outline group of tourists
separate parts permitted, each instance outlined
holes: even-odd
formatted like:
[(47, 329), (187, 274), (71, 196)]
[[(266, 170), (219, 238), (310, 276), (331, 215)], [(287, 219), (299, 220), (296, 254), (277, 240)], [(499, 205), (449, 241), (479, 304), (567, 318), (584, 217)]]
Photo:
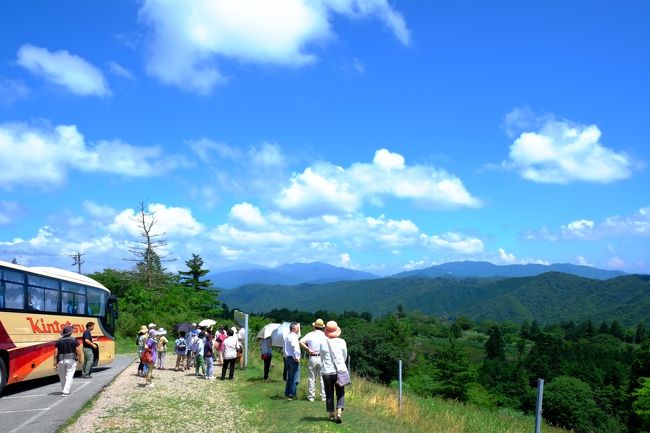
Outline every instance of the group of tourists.
[[(173, 351), (176, 356), (175, 371), (186, 371), (193, 368), (197, 377), (212, 380), (216, 379), (214, 371), (215, 365), (222, 365), (220, 380), (225, 380), (228, 372), (228, 379), (233, 380), (236, 361), (240, 359), (240, 368), (244, 368), (242, 356), (245, 330), (233, 327), (229, 329), (223, 326), (214, 331), (209, 327), (192, 324), (193, 330), (182, 330), (178, 332), (179, 337), (174, 341)], [(141, 327), (136, 340), (140, 362), (137, 374), (145, 378), (145, 387), (154, 387), (152, 380), (154, 368), (165, 370), (165, 360), (169, 341), (165, 336), (168, 332), (163, 328), (157, 329), (156, 323), (151, 323), (147, 326)]]
[(53, 358), (53, 363), (57, 370), (60, 380), (62, 390), (61, 394), (63, 397), (70, 395), (70, 391), (78, 361), (83, 361), (81, 377), (85, 379), (92, 379), (92, 368), (94, 364), (94, 352), (99, 346), (93, 341), (92, 332), (95, 326), (94, 322), (88, 322), (83, 333), (81, 346), (76, 338), (72, 336), (74, 329), (72, 326), (64, 326), (60, 333), (61, 337), (55, 343), (55, 348)]
[[(284, 339), (283, 354), (284, 362), (283, 378), (285, 382), (284, 396), (289, 400), (295, 400), (300, 377), (301, 348), (305, 351), (308, 358), (307, 364), (308, 370), (308, 384), (307, 397), (309, 401), (314, 401), (316, 397), (316, 391), (318, 387), (320, 399), (325, 402), (330, 420), (341, 424), (345, 401), (345, 386), (349, 384), (349, 373), (346, 362), (348, 357), (347, 345), (344, 339), (340, 338), (341, 329), (335, 321), (330, 321), (325, 324), (323, 320), (319, 318), (312, 325), (312, 331), (300, 338), (300, 324), (296, 322), (291, 323), (289, 327), (290, 332)], [(264, 379), (268, 381), (268, 374), (272, 356), (271, 343), (271, 336), (261, 340), (261, 356), (264, 363)]]

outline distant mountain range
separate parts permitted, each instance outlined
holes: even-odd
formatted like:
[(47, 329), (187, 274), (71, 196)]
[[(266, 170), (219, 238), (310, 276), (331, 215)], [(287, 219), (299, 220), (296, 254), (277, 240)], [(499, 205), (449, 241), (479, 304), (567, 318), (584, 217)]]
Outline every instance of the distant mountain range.
[(522, 277), (539, 275), (548, 272), (561, 272), (587, 278), (599, 279), (604, 280), (624, 275), (626, 274), (620, 271), (605, 270), (592, 267), (570, 264), (554, 264), (548, 265), (536, 264), (514, 265), (497, 265), (487, 262), (465, 261), (463, 262), (452, 262), (417, 270), (409, 271), (393, 275), (394, 278), (430, 277), (430, 278), (441, 277), (455, 277), (459, 278), (476, 277)]
[[(224, 289), (230, 289), (250, 284), (293, 285), (308, 283), (323, 283), (341, 281), (352, 281), (381, 278), (379, 276), (366, 272), (348, 269), (317, 262), (303, 263), (286, 264), (273, 268), (260, 267), (209, 274), (208, 276), (216, 287)], [(426, 268), (399, 273), (392, 276), (394, 278), (450, 277), (457, 278), (480, 277), (491, 277), (500, 278), (533, 276), (548, 272), (562, 272), (587, 278), (606, 279), (624, 275), (624, 272), (607, 270), (570, 264), (558, 264), (546, 265), (534, 264), (501, 266), (486, 262), (465, 261), (463, 262), (452, 262)]]
[(351, 281), (380, 278), (379, 276), (366, 272), (348, 269), (317, 262), (303, 263), (286, 264), (273, 268), (258, 268), (230, 271), (211, 274), (207, 276), (217, 288), (230, 289), (253, 283), (262, 284), (294, 285), (305, 283), (324, 283), (338, 281)]
[(397, 305), (402, 304), (407, 311), (419, 311), (433, 316), (453, 318), (463, 316), (480, 321), (487, 320), (520, 322), (534, 319), (541, 323), (546, 323), (571, 320), (578, 321), (592, 318), (594, 322), (617, 320), (627, 326), (633, 326), (641, 321), (650, 326), (650, 275), (626, 275), (606, 280), (590, 279), (564, 273), (549, 272), (535, 276), (504, 278), (468, 278), (430, 277), (388, 278), (360, 281), (342, 281), (324, 284), (303, 284), (290, 286), (251, 284), (221, 293), (219, 298), (231, 308), (238, 308), (243, 311), (261, 313), (276, 309), (311, 311), (324, 310), (339, 312), (347, 310), (372, 313), (375, 317), (395, 310)]

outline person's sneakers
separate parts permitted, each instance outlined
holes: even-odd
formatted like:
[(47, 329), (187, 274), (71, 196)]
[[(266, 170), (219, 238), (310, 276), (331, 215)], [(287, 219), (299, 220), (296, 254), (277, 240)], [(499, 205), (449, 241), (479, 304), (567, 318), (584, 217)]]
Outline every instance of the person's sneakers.
[(314, 400), (314, 398), (308, 398), (308, 401), (313, 402)]
[(61, 395), (62, 397), (66, 397), (70, 395), (69, 391), (68, 393), (62, 392)]
[(149, 387), (150, 388), (154, 387), (154, 384), (153, 383), (149, 383), (145, 385), (145, 387)]

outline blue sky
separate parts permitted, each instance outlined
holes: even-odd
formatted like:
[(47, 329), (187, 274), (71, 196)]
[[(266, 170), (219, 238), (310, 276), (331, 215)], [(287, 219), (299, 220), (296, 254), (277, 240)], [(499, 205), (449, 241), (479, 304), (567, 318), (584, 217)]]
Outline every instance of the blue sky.
[(258, 265), (318, 261), (385, 274), (456, 260), (487, 260), (498, 264), (567, 262), (634, 272), (650, 273), (650, 184), (647, 163), (650, 158), (650, 55), (649, 2), (562, 1), (422, 2), (372, 0), (216, 0), (191, 3), (156, 0), (40, 2), (25, 0), (0, 5), (0, 261), (15, 258), (22, 264), (69, 267), (73, 252), (85, 253), (85, 271), (130, 267), (128, 249), (138, 237), (131, 218), (141, 201), (157, 216), (157, 228), (168, 238), (169, 270), (179, 269), (192, 253), (199, 253), (213, 271)]

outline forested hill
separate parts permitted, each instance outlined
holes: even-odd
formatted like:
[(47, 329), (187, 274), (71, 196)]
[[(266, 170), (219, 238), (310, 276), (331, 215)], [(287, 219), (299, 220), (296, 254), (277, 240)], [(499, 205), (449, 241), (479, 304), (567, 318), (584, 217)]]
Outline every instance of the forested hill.
[(455, 278), (387, 278), (363, 281), (348, 281), (323, 284), (304, 284), (293, 286), (265, 285), (248, 285), (220, 293), (220, 299), (230, 307), (250, 312), (263, 312), (283, 308), (307, 311), (326, 310), (336, 312), (351, 311), (368, 312), (376, 316), (392, 311), (400, 304), (410, 311), (417, 310), (430, 315), (454, 318), (464, 316), (474, 320), (514, 321), (518, 322), (536, 320), (541, 323), (545, 323), (592, 318), (598, 321), (610, 321), (615, 319), (624, 325), (633, 326), (641, 322), (650, 325), (650, 275), (627, 275), (603, 281), (555, 272), (549, 272), (538, 276), (500, 279), (478, 278), (459, 279)]
[(461, 262), (450, 262), (426, 268), (403, 272), (392, 276), (396, 278), (439, 277), (456, 277), (460, 278), (477, 277), (502, 277), (500, 278), (535, 276), (549, 272), (559, 272), (571, 274), (586, 278), (601, 279), (603, 280), (625, 275), (625, 273), (615, 270), (607, 270), (586, 266), (567, 263), (558, 263), (546, 265), (535, 264), (496, 265), (488, 262), (468, 261)]

